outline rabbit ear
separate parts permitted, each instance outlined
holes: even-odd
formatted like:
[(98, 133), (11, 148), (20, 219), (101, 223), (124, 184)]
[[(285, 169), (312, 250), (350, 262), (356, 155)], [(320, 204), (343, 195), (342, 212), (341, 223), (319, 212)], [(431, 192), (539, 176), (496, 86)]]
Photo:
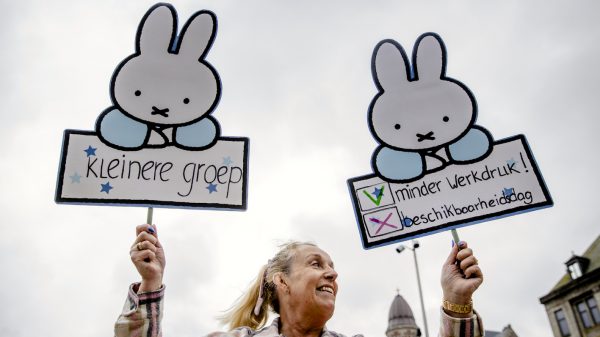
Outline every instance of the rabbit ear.
[(443, 42), (437, 34), (431, 33), (425, 33), (416, 41), (413, 53), (413, 63), (415, 67), (415, 75), (419, 80), (428, 79), (440, 79), (445, 75), (446, 59), (446, 54)]
[(377, 85), (384, 90), (399, 87), (407, 84), (409, 79), (408, 75), (409, 71), (407, 57), (401, 45), (399, 45), (395, 40), (382, 40), (374, 49), (372, 61), (372, 72)]
[(180, 41), (179, 51), (178, 53), (180, 56), (187, 57), (197, 60), (202, 59), (208, 51), (214, 39), (217, 24), (216, 17), (212, 12), (206, 11), (200, 11), (192, 16), (186, 23), (182, 30)]
[(146, 53), (150, 54), (161, 53), (166, 53), (170, 51), (170, 48), (175, 37), (176, 25), (176, 16), (175, 11), (172, 6), (163, 4), (151, 7), (142, 20), (138, 29), (137, 42), (137, 49), (139, 53)]

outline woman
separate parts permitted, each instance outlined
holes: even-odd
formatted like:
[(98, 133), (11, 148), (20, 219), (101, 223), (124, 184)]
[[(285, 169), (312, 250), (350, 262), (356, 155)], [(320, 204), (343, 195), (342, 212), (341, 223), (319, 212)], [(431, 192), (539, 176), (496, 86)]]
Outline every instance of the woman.
[[(330, 256), (312, 243), (292, 242), (282, 246), (281, 250), (261, 269), (255, 282), (246, 293), (221, 319), (232, 330), (227, 333), (217, 332), (208, 336), (259, 337), (339, 337), (343, 335), (326, 329), (325, 324), (333, 315), (338, 287), (336, 280), (338, 275)], [(140, 283), (132, 284), (122, 313), (115, 324), (116, 337), (150, 336), (155, 337), (162, 336), (160, 322), (162, 315), (164, 288), (162, 281), (165, 263), (164, 253), (154, 226), (142, 225), (136, 228), (137, 236), (131, 248), (130, 256), (142, 279)], [(444, 296), (439, 336), (483, 336), (483, 326), (472, 308), (472, 293), (482, 284), (483, 276), (471, 249), (463, 242), (453, 246), (442, 270), (441, 282)], [(265, 326), (269, 308), (279, 315), (269, 326)]]

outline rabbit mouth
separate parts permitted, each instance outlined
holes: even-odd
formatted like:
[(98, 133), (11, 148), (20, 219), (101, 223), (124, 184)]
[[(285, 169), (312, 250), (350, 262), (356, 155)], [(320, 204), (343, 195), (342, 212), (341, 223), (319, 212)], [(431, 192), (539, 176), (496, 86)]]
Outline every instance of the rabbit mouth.
[(164, 117), (168, 117), (169, 108), (162, 109), (158, 109), (156, 106), (152, 106), (152, 110), (151, 115), (160, 115)]
[(416, 135), (418, 139), (418, 142), (421, 142), (425, 140), (435, 140), (434, 133), (435, 132), (431, 131), (426, 134), (425, 135), (417, 133)]

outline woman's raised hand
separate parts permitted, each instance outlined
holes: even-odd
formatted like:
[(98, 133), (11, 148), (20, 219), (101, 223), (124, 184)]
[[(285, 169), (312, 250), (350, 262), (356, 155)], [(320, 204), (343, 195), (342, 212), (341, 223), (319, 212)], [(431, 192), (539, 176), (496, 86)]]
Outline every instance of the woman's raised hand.
[(138, 293), (158, 290), (162, 285), (162, 280), (166, 261), (163, 249), (158, 239), (156, 228), (155, 226), (144, 224), (136, 227), (136, 239), (131, 247), (130, 254), (131, 259), (142, 279), (141, 284), (138, 290)]
[(454, 244), (450, 253), (443, 266), (441, 278), (444, 300), (454, 304), (467, 305), (471, 302), (473, 294), (483, 282), (483, 275), (481, 270), (471, 248), (468, 247), (466, 242), (461, 241), (457, 244)]

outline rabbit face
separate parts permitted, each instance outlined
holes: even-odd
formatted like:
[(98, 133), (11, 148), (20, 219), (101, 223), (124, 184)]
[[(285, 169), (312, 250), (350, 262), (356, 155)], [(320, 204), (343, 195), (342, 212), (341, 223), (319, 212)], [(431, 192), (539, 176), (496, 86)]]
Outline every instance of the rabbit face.
[(200, 11), (193, 15), (185, 24), (178, 39), (176, 39), (176, 31), (177, 27), (175, 10), (171, 5), (160, 4), (153, 7), (147, 12), (139, 26), (136, 41), (136, 52), (124, 60), (116, 70), (111, 83), (111, 93), (115, 104), (126, 114), (138, 120), (151, 124), (170, 126), (190, 124), (202, 118), (214, 109), (220, 97), (220, 82), (217, 72), (203, 59), (212, 43), (216, 29), (216, 17), (209, 11)]
[(470, 98), (462, 88), (452, 82), (438, 81), (434, 83), (415, 82), (405, 88), (401, 92), (387, 91), (376, 100), (372, 109), (372, 128), (381, 141), (393, 148), (409, 150), (423, 150), (442, 146), (449, 143), (463, 135), (472, 123), (473, 111), (473, 106)]
[(416, 42), (413, 57), (414, 70), (412, 79), (408, 60), (404, 51), (396, 41), (384, 40), (375, 48), (373, 59), (373, 74), (380, 93), (373, 100), (369, 110), (369, 125), (376, 139), (388, 146), (400, 150), (417, 151), (438, 148), (448, 144), (462, 137), (474, 123), (476, 115), (476, 107), (473, 96), (462, 83), (445, 77), (445, 51), (440, 38), (431, 34), (425, 34)]
[(166, 54), (150, 60), (146, 57), (140, 56), (130, 59), (120, 70), (115, 79), (114, 86), (114, 97), (121, 109), (128, 114), (137, 119), (160, 125), (177, 125), (189, 123), (199, 119), (210, 111), (218, 95), (217, 75), (209, 68), (197, 62), (187, 67), (177, 66), (180, 61), (178, 55)]

